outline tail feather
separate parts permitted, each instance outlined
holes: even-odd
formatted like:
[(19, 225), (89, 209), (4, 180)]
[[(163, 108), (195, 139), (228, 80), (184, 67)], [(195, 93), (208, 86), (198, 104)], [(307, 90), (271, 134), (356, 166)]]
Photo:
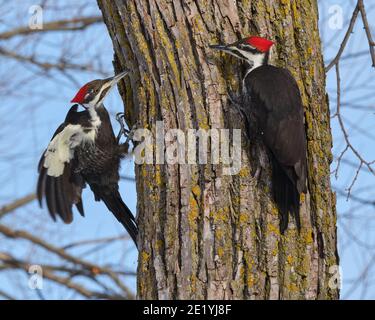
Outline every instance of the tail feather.
[(76, 203), (76, 207), (83, 218), (85, 216), (84, 212), (83, 203), (82, 205), (82, 200), (80, 200)]
[(103, 195), (100, 195), (100, 199), (104, 202), (108, 209), (113, 213), (116, 218), (125, 228), (131, 237), (137, 247), (137, 242), (138, 228), (134, 217), (130, 209), (126, 205), (123, 201), (118, 191), (117, 190), (110, 193), (107, 193)]
[(60, 216), (65, 223), (70, 223), (73, 221), (73, 217), (71, 201), (67, 195), (67, 193), (64, 187), (63, 181), (63, 177), (59, 177), (55, 178), (56, 192), (56, 197), (58, 208), (58, 212)]
[(55, 187), (54, 178), (47, 175), (46, 178), (46, 190), (45, 188), (46, 195), (46, 199), (48, 210), (53, 220), (56, 221), (56, 215), (57, 211), (56, 200), (55, 195), (56, 195), (55, 191)]
[(40, 174), (39, 174), (37, 186), (37, 195), (40, 208), (41, 206), (42, 208), (42, 201), (44, 194), (46, 179), (47, 175), (46, 174), (46, 168), (44, 168), (42, 167), (39, 171)]
[(289, 213), (294, 217), (298, 231), (299, 231), (301, 227), (300, 220), (300, 195), (295, 185), (285, 171), (274, 157), (272, 157), (272, 181), (274, 201), (278, 207), (280, 214), (280, 230), (282, 234), (288, 228), (289, 218)]

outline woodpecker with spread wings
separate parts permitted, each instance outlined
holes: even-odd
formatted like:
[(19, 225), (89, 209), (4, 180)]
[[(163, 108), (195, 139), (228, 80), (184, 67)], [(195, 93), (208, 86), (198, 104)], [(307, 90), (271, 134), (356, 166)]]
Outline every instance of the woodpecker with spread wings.
[[(39, 176), (37, 187), (37, 194), (40, 206), (44, 197), (49, 212), (54, 221), (58, 215), (66, 224), (72, 222), (73, 218), (72, 208), (74, 204), (81, 215), (84, 216), (81, 194), (87, 183), (94, 195), (96, 201), (103, 201), (108, 208), (125, 228), (135, 243), (138, 231), (137, 225), (133, 214), (123, 201), (119, 192), (119, 175), (120, 161), (127, 151), (127, 144), (120, 144), (119, 139), (115, 137), (108, 112), (104, 106), (103, 101), (109, 92), (129, 72), (125, 71), (113, 77), (101, 80), (94, 80), (84, 85), (70, 102), (75, 103), (70, 109), (63, 123), (58, 127), (40, 160), (38, 168)], [(79, 105), (83, 106), (83, 111), (78, 110)]]

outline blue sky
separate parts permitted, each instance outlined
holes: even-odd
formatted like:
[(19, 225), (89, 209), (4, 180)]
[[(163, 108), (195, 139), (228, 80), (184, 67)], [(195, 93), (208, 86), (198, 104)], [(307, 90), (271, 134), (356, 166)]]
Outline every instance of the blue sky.
[[(353, 146), (359, 150), (362, 156), (369, 161), (375, 160), (374, 137), (374, 113), (375, 97), (373, 93), (375, 88), (374, 73), (375, 69), (371, 67), (372, 63), (369, 52), (368, 42), (359, 16), (342, 57), (352, 56), (361, 53), (358, 57), (347, 59), (340, 61), (342, 117), (349, 133), (349, 138)], [(356, 298), (360, 299), (369, 298), (375, 299), (374, 281), (371, 276), (374, 255), (375, 241), (373, 230), (375, 226), (374, 213), (374, 206), (368, 205), (360, 205), (352, 199), (346, 200), (346, 195), (338, 192), (337, 199), (339, 250), (341, 262), (343, 282), (342, 298)], [(326, 1), (320, 1), (320, 30), (323, 41), (326, 66), (336, 54), (346, 31), (350, 19), (355, 6), (355, 1)], [(344, 157), (337, 180), (333, 174), (331, 180), (335, 190), (345, 191), (352, 183), (359, 161), (351, 152), (347, 152)], [(364, 169), (360, 173), (351, 193), (355, 196), (369, 200), (374, 200), (374, 177), (369, 171)], [(342, 152), (346, 145), (336, 117), (330, 122), (334, 139), (333, 153), (336, 157)], [(336, 103), (336, 77), (334, 67), (327, 73), (327, 91), (329, 95), (331, 115), (335, 115)], [(332, 29), (329, 21), (333, 13), (329, 11), (332, 6), (337, 4), (341, 6), (343, 14), (343, 28), (338, 30)], [(373, 23), (375, 16), (373, 1), (364, 1), (371, 30), (374, 34), (375, 27)], [(360, 281), (356, 278), (367, 273), (368, 277)], [(337, 161), (333, 161), (332, 166), (332, 172), (336, 167)], [(346, 163), (355, 163), (354, 168)]]
[[(55, 129), (63, 119), (70, 106), (69, 102), (78, 88), (69, 78), (53, 71), (48, 74), (48, 79), (43, 75), (38, 76), (39, 70), (29, 65), (21, 66), (10, 60), (1, 58), (0, 75), (12, 75), (15, 79), (4, 84), (0, 81), (0, 93), (4, 107), (0, 111), (2, 124), (0, 128), (0, 180), (3, 186), (0, 190), (0, 206), (35, 190), (37, 161)], [(375, 252), (374, 223), (374, 207), (361, 205), (356, 202), (338, 194), (338, 220), (339, 248), (344, 284), (342, 292), (342, 298), (375, 298), (374, 282), (370, 275)], [(358, 57), (343, 60), (341, 65), (343, 117), (350, 133), (350, 140), (367, 160), (375, 159), (374, 138), (374, 110), (375, 98), (373, 94), (375, 83), (369, 54), (363, 54)], [(74, 242), (79, 240), (123, 234), (122, 228), (102, 204), (94, 201), (91, 193), (87, 189), (84, 193), (85, 219), (76, 214), (74, 224), (53, 223), (43, 210), (39, 208), (35, 202), (6, 217), (2, 222), (15, 228), (25, 229), (38, 234), (57, 244)], [(108, 75), (113, 73), (112, 63), (113, 57), (112, 45), (104, 25), (99, 24), (90, 28), (90, 37), (85, 36), (83, 31), (73, 38), (65, 33), (54, 33), (44, 37), (37, 48), (29, 44), (22, 45), (20, 50), (26, 54), (34, 50), (45, 60), (55, 59), (62, 46), (68, 45), (78, 54), (72, 58), (76, 64), (87, 60)], [(320, 28), (324, 46), (324, 56), (327, 64), (337, 52), (353, 10), (355, 1), (339, 0), (320, 0)], [(98, 254), (84, 253), (85, 249), (78, 251), (88, 259), (103, 264), (117, 262), (129, 270), (135, 270), (137, 262), (136, 250), (130, 241), (123, 241), (102, 250)], [(3, 17), (6, 24), (0, 24), (0, 32), (29, 23), (28, 7), (35, 1), (21, 0), (7, 3)], [(16, 295), (26, 298), (37, 298), (34, 291), (27, 289), (27, 278), (25, 274), (1, 272), (0, 277), (0, 288), (6, 288)], [(37, 251), (29, 243), (1, 240), (0, 251), (10, 251), (20, 257), (36, 252), (38, 259), (50, 259), (50, 263), (58, 260), (44, 252)], [(349, 151), (345, 156), (337, 180), (332, 176), (332, 186), (343, 191), (350, 185), (356, 170), (348, 162), (358, 164), (357, 160)], [(343, 56), (369, 51), (361, 20), (358, 19), (353, 33)], [(351, 194), (366, 199), (374, 199), (373, 176), (364, 170), (360, 174)], [(44, 16), (45, 21), (66, 18), (73, 8), (79, 7), (84, 1), (64, 0), (57, 3), (66, 5), (65, 9)], [(136, 212), (136, 197), (134, 182), (122, 181), (120, 189), (132, 211)], [(343, 10), (343, 29), (335, 30), (330, 27), (331, 7), (338, 4)], [(345, 146), (337, 120), (332, 119), (332, 129), (334, 140), (333, 152), (337, 156)], [(335, 94), (336, 86), (335, 74), (333, 68), (327, 75), (327, 89), (330, 99), (330, 106), (334, 111), (336, 100)], [(112, 91), (105, 104), (113, 114), (122, 110), (122, 103), (116, 89)], [(50, 298), (73, 298), (63, 290), (56, 291), (56, 286), (45, 282), (46, 296)], [(75, 81), (82, 84), (92, 79), (93, 73), (74, 72)], [(122, 175), (134, 175), (133, 164), (129, 159), (122, 163)], [(95, 4), (81, 8), (83, 15), (99, 15), (100, 11)], [(368, 21), (375, 21), (374, 2), (366, 0)], [(6, 43), (11, 47), (19, 47), (19, 38)], [(134, 289), (136, 280), (130, 276), (126, 282)], [(357, 276), (368, 273), (366, 281), (356, 281)], [(7, 83), (12, 84), (12, 95), (6, 95)], [(95, 55), (100, 52), (100, 63)], [(371, 29), (375, 31), (375, 26), (370, 22)], [(37, 36), (29, 41), (37, 41)], [(104, 75), (97, 74), (98, 79)]]

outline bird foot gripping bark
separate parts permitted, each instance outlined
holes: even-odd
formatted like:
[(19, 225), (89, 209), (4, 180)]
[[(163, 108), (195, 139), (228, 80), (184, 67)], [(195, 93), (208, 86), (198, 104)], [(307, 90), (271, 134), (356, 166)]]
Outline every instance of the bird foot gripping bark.
[[(133, 138), (135, 131), (139, 126), (139, 122), (137, 121), (130, 130), (126, 129), (125, 126), (124, 113), (120, 113), (122, 112), (116, 114), (116, 120), (119, 122), (120, 126), (120, 130), (117, 136), (117, 140), (118, 144), (122, 147), (124, 151), (122, 152), (127, 155), (129, 148), (129, 142), (132, 141), (133, 143)], [(121, 135), (122, 136), (123, 136), (127, 139), (124, 143), (120, 144)]]
[(121, 112), (120, 112), (116, 114), (116, 120), (119, 122), (120, 126), (120, 130), (117, 136), (117, 138), (118, 142), (119, 142), (122, 135), (127, 139), (127, 143), (130, 140), (132, 140), (134, 135), (135, 130), (139, 127), (139, 123), (138, 121), (135, 123), (130, 131), (129, 130), (125, 128), (125, 114)]
[(130, 131), (125, 128), (125, 118), (124, 120), (125, 114), (121, 112), (120, 112), (116, 114), (116, 118), (117, 122), (120, 124), (120, 130), (117, 136), (117, 143), (119, 143), (122, 135), (125, 135), (123, 136), (127, 137), (127, 133)]

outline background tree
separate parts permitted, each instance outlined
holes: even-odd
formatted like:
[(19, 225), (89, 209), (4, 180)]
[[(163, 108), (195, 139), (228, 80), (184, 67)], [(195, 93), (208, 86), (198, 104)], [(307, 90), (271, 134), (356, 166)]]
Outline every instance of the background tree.
[[(0, 0), (0, 99), (2, 103), (0, 110), (0, 255), (0, 299), (48, 299), (133, 298), (135, 291), (135, 275), (137, 253), (122, 229), (100, 204), (93, 201), (89, 192), (84, 194), (86, 218), (76, 216), (73, 224), (53, 223), (33, 199), (37, 174), (35, 169), (41, 153), (47, 144), (57, 125), (65, 115), (72, 95), (84, 83), (90, 80), (113, 75), (113, 47), (96, 2), (83, 0), (39, 1), (32, 0), (12, 1)], [(321, 0), (319, 4), (319, 28), (324, 54), (331, 114), (331, 129), (333, 137), (333, 161), (331, 165), (331, 182), (337, 198), (337, 217), (340, 263), (343, 272), (341, 298), (374, 298), (374, 281), (373, 272), (375, 256), (374, 218), (374, 175), (368, 166), (372, 167), (375, 156), (373, 127), (375, 98), (371, 50), (373, 43), (369, 36), (374, 29), (375, 2), (371, 1), (345, 0)], [(251, 24), (262, 15), (269, 21), (263, 35), (275, 36), (282, 21), (291, 35), (290, 28), (298, 25), (299, 19), (279, 21), (274, 8), (260, 3), (259, 10), (254, 2), (237, 1), (239, 8), (218, 6), (217, 2), (207, 2), (207, 9), (198, 1), (200, 11), (187, 11), (193, 4), (187, 1), (175, 1), (188, 4), (183, 11), (198, 29), (202, 25), (210, 30), (210, 39), (202, 32), (203, 39), (196, 35), (199, 57), (210, 68), (219, 69), (218, 79), (211, 80), (210, 92), (219, 88), (226, 119), (225, 126), (241, 121), (226, 100), (228, 90), (237, 91), (237, 79), (241, 72), (239, 64), (235, 59), (209, 51), (206, 45), (220, 41), (230, 41), (253, 32), (263, 32), (263, 25)], [(299, 54), (299, 44), (289, 52), (290, 39), (284, 35), (273, 50), (272, 63), (288, 67), (300, 79), (299, 70), (306, 70), (294, 62)], [(124, 178), (120, 188), (134, 212), (136, 197), (132, 162), (126, 159), (122, 164)], [(40, 265), (45, 272), (43, 290), (32, 290), (29, 285), (29, 265)], [(34, 5), (40, 5), (43, 11), (43, 30), (34, 30), (28, 26)], [(245, 246), (253, 231), (246, 227), (235, 233), (246, 250), (235, 258), (241, 262), (252, 253)], [(105, 104), (113, 115), (124, 107), (115, 89)], [(291, 16), (290, 12), (303, 9), (297, 1), (281, 1), (286, 15)], [(240, 26), (231, 27), (229, 18), (223, 18), (232, 8), (240, 18)], [(144, 260), (150, 259), (150, 271), (165, 257), (141, 255)], [(242, 200), (242, 218), (250, 217), (253, 224), (255, 218)], [(207, 78), (188, 78), (189, 87), (203, 88), (198, 82)], [(239, 262), (239, 280), (245, 270), (249, 285), (253, 281), (248, 270)], [(128, 119), (133, 120), (132, 93), (132, 87), (126, 93), (130, 100)], [(200, 271), (207, 265), (211, 279), (215, 276), (212, 264), (201, 263)], [(240, 177), (244, 193), (248, 189), (244, 170)], [(192, 60), (184, 60), (184, 65), (200, 66), (196, 59)], [(179, 47), (178, 56), (182, 56), (181, 51), (192, 47), (189, 43)], [(298, 40), (305, 33), (304, 24), (300, 24)], [(258, 160), (251, 154), (251, 171)], [(214, 9), (217, 20), (208, 14), (215, 3)], [(334, 65), (327, 71), (331, 61), (339, 62), (338, 68)], [(216, 109), (209, 100), (204, 108)], [(215, 265), (222, 263), (219, 256), (213, 258)], [(188, 70), (183, 79), (197, 72)], [(212, 243), (212, 238), (208, 238), (207, 250)], [(197, 170), (211, 170), (208, 165)], [(161, 80), (166, 81), (167, 77), (162, 72)], [(223, 24), (223, 31), (218, 29), (217, 24)], [(196, 268), (197, 260), (193, 260), (192, 268)], [(175, 276), (168, 270), (169, 280)], [(164, 8), (162, 1), (158, 1), (159, 8)], [(216, 229), (216, 238), (223, 229)], [(136, 77), (133, 87), (138, 89)], [(220, 168), (211, 166), (219, 174)], [(163, 44), (158, 50), (167, 50)], [(219, 225), (220, 221), (216, 219), (213, 225)], [(107, 274), (109, 270), (117, 281)], [(225, 65), (235, 63), (234, 68)], [(258, 185), (264, 186), (264, 178)], [(187, 229), (186, 219), (182, 225)], [(193, 214), (191, 224), (196, 221)], [(340, 76), (338, 85), (337, 68)], [(171, 215), (168, 221), (175, 221)], [(233, 286), (239, 281), (234, 279)]]
[[(249, 157), (246, 151), (242, 155), (242, 169), (238, 175), (224, 176), (219, 165), (136, 165), (139, 222), (141, 231), (138, 271), (138, 294), (140, 298), (182, 299), (186, 298), (245, 299), (338, 298), (338, 290), (333, 286), (329, 287), (330, 267), (337, 265), (335, 198), (330, 185), (331, 140), (329, 111), (325, 90), (325, 75), (318, 28), (318, 9), (315, 1), (186, 1), (137, 0), (108, 2), (99, 0), (99, 4), (112, 39), (115, 51), (115, 67), (119, 71), (126, 67), (132, 69), (133, 79), (121, 90), (130, 124), (139, 119), (142, 127), (153, 127), (156, 120), (164, 120), (165, 130), (173, 128), (187, 129), (238, 128), (238, 118), (227, 98), (229, 88), (238, 88), (239, 65), (231, 58), (219, 56), (208, 48), (208, 44), (220, 42), (229, 43), (244, 35), (255, 34), (274, 39), (277, 45), (272, 52), (271, 63), (289, 68), (297, 80), (302, 96), (305, 113), (308, 143), (309, 193), (302, 200), (302, 229), (300, 234), (292, 224), (283, 236), (279, 231), (279, 215), (271, 199), (270, 172), (268, 167), (260, 182), (255, 183), (252, 173), (259, 160), (255, 153)], [(251, 140), (250, 145), (243, 143), (243, 149), (258, 149)]]

